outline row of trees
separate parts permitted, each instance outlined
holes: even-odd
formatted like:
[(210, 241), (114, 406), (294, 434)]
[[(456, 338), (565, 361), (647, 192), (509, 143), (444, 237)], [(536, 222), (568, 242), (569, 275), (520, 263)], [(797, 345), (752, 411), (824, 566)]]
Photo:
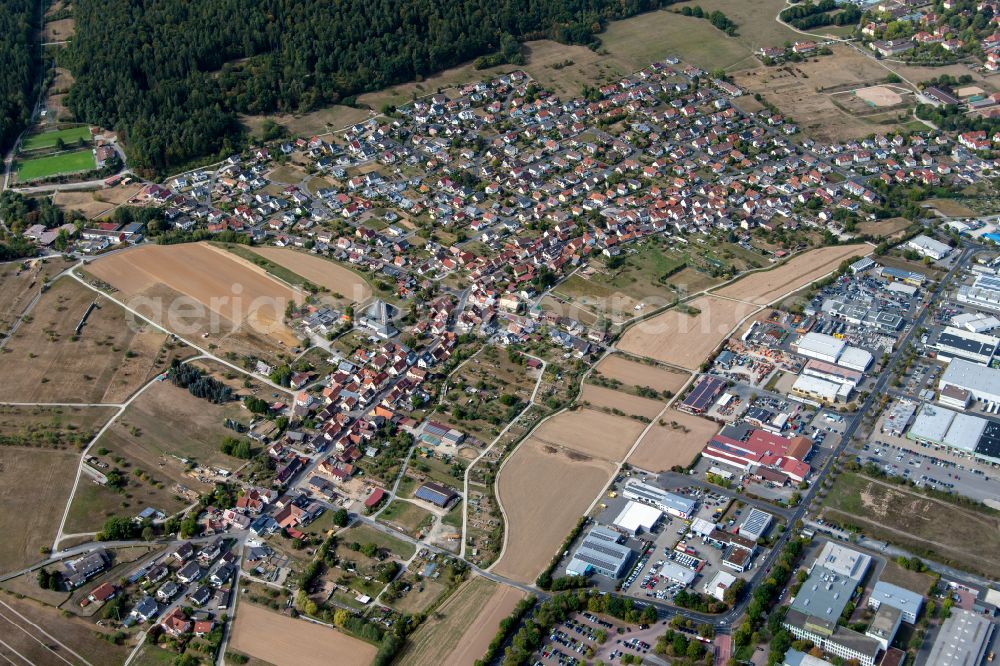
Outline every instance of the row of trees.
[(33, 41), (38, 27), (37, 3), (33, 0), (4, 0), (0, 5), (0, 62), (4, 63), (0, 71), (0, 153), (5, 153), (30, 120), (37, 92), (37, 75), (40, 65), (39, 50)]
[(81, 0), (74, 5), (75, 35), (62, 60), (76, 76), (67, 103), (77, 118), (118, 130), (124, 136), (132, 166), (150, 172), (167, 170), (205, 156), (227, 154), (241, 146), (243, 133), (236, 114), (261, 114), (277, 111), (300, 112), (347, 100), (358, 93), (416, 78), (501, 49), (501, 57), (515, 59), (512, 41), (547, 37), (566, 43), (596, 44), (595, 34), (605, 22), (664, 6), (674, 0), (413, 0), (403, 3), (389, 0), (203, 0), (195, 3), (166, 0), (127, 3), (116, 0)]

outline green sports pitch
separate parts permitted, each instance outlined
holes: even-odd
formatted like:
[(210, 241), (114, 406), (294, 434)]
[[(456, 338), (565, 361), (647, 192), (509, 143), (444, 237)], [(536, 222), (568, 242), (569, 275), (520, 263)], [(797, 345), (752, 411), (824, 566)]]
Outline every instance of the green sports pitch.
[(27, 182), (38, 179), (64, 174), (70, 174), (92, 170), (96, 168), (96, 162), (93, 154), (90, 149), (81, 150), (27, 160), (19, 163), (17, 173), (19, 182)]
[(77, 143), (81, 138), (88, 142), (92, 139), (89, 126), (81, 126), (61, 130), (57, 130), (29, 135), (22, 143), (22, 150), (27, 151), (31, 151), (45, 149), (55, 147), (60, 139), (68, 146)]

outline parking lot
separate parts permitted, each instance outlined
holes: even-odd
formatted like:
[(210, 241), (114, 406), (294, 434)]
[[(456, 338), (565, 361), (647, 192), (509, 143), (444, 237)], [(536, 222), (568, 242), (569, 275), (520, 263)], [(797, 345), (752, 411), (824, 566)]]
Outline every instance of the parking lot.
[(608, 663), (616, 662), (625, 654), (647, 658), (652, 654), (652, 645), (663, 630), (662, 626), (627, 625), (617, 620), (585, 612), (575, 614), (553, 628), (537, 654), (536, 664), (550, 664), (562, 666), (577, 666), (599, 660)]
[(856, 460), (862, 464), (873, 462), (889, 475), (900, 475), (915, 482), (919, 486), (927, 486), (941, 491), (952, 492), (980, 501), (991, 500), (995, 502), (1000, 496), (1000, 470), (969, 457), (951, 453), (940, 447), (925, 445), (903, 438), (893, 436), (883, 433), (874, 437), (855, 452)]

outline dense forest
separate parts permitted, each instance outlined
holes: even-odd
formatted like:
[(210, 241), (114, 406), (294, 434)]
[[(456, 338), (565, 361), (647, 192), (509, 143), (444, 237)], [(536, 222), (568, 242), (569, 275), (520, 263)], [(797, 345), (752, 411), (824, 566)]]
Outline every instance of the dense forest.
[(67, 103), (79, 119), (118, 130), (124, 136), (132, 167), (160, 173), (204, 156), (224, 153), (240, 146), (241, 132), (236, 113), (300, 112), (335, 103), (358, 93), (413, 79), (498, 50), (504, 41), (547, 37), (566, 43), (593, 44), (604, 22), (670, 4), (673, 0), (198, 0), (79, 0), (75, 3), (76, 33), (64, 56), (76, 79)]
[(5, 152), (30, 119), (36, 91), (36, 75), (39, 64), (39, 53), (35, 41), (38, 8), (36, 0), (3, 0), (0, 4), (0, 98), (0, 152)]

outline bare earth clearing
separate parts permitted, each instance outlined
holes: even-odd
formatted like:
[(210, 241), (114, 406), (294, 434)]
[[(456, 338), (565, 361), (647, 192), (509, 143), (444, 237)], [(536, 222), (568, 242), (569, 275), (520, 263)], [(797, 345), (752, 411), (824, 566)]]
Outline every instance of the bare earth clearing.
[(333, 262), (314, 255), (289, 248), (263, 246), (253, 248), (254, 252), (297, 274), (315, 284), (327, 288), (334, 294), (340, 294), (347, 300), (357, 303), (361, 303), (369, 299), (372, 295), (371, 287), (363, 278), (347, 268)]
[(677, 308), (673, 308), (651, 319), (640, 322), (626, 331), (617, 346), (623, 351), (688, 369), (695, 370), (741, 320), (755, 311), (758, 307), (744, 302), (706, 296), (702, 296), (683, 306), (698, 310), (698, 314), (690, 315)]
[(718, 295), (753, 302), (761, 305), (765, 305), (824, 276), (837, 268), (842, 261), (854, 256), (860, 257), (869, 254), (873, 248), (870, 244), (854, 244), (856, 245), (832, 246), (808, 251), (793, 258), (784, 264), (774, 269), (750, 274), (734, 283), (713, 292)]
[[(831, 44), (834, 55), (771, 67), (760, 66), (747, 72), (735, 73), (735, 83), (745, 89), (759, 93), (785, 113), (793, 116), (812, 137), (824, 141), (836, 141), (859, 137), (874, 132), (885, 132), (910, 121), (911, 116), (907, 109), (862, 117), (844, 111), (834, 103), (829, 89), (857, 88), (883, 82), (890, 72), (872, 58), (844, 45)], [(917, 82), (931, 77), (925, 74), (923, 78), (909, 79)], [(898, 120), (901, 113), (904, 119)]]
[(293, 347), (299, 342), (283, 321), (286, 302), (300, 299), (293, 290), (270, 277), (266, 272), (227, 252), (204, 243), (164, 246), (143, 246), (94, 261), (87, 268), (88, 272), (115, 288), (127, 303), (169, 330), (185, 335), (201, 335), (222, 340), (238, 329), (240, 334), (278, 346)]
[(288, 617), (249, 603), (241, 603), (233, 628), (231, 644), (234, 649), (259, 658), (278, 666), (327, 666), (333, 659), (338, 665), (351, 666), (368, 666), (378, 650), (372, 645), (333, 629)]
[(67, 191), (57, 192), (53, 197), (53, 202), (62, 209), (69, 212), (79, 212), (89, 219), (97, 219), (109, 215), (114, 209), (128, 201), (142, 190), (143, 184), (131, 184), (129, 185), (122, 185), (91, 191)]
[(667, 390), (676, 393), (690, 377), (687, 373), (654, 366), (634, 361), (619, 355), (610, 355), (603, 359), (594, 369), (604, 377), (619, 381), (623, 384), (634, 387), (648, 387), (661, 391)]
[(0, 513), (0, 533), (5, 534), (0, 544), (0, 573), (13, 571), (40, 559), (39, 549), (52, 543), (73, 483), (79, 457), (79, 453), (5, 446), (0, 454), (0, 503), (4, 508)]
[[(0, 400), (19, 402), (100, 402), (117, 401), (132, 393), (161, 367), (156, 359), (166, 338), (162, 333), (147, 325), (136, 326), (120, 307), (67, 276), (56, 281), (42, 296), (0, 355), (0, 369), (6, 380), (0, 384)], [(97, 302), (98, 306), (89, 315), (79, 335), (75, 335), (76, 326), (91, 304)]]
[(621, 461), (646, 425), (636, 420), (587, 408), (561, 413), (547, 420), (533, 433), (532, 438), (551, 446), (566, 449), (571, 458), (575, 456), (586, 458), (594, 457), (615, 462)]
[[(503, 466), (497, 481), (498, 494), (507, 518), (507, 545), (503, 555), (494, 567), (496, 572), (516, 580), (531, 582), (550, 560), (566, 535), (610, 480), (616, 468), (615, 464), (556, 447), (542, 440), (531, 437), (520, 445)], [(630, 438), (622, 437), (619, 444), (626, 449), (634, 440), (634, 435)], [(612, 437), (615, 431), (606, 429), (603, 436)], [(576, 414), (566, 414), (571, 419)]]
[[(703, 448), (706, 443), (720, 428), (719, 423), (672, 409), (662, 416), (641, 439), (636, 449), (626, 462), (651, 472), (665, 471), (676, 465), (686, 467)], [(666, 425), (660, 425), (660, 420), (664, 421)]]
[(600, 386), (585, 383), (578, 400), (589, 402), (591, 407), (613, 409), (619, 410), (627, 415), (637, 415), (652, 419), (659, 414), (665, 403), (660, 401), (636, 396)]

